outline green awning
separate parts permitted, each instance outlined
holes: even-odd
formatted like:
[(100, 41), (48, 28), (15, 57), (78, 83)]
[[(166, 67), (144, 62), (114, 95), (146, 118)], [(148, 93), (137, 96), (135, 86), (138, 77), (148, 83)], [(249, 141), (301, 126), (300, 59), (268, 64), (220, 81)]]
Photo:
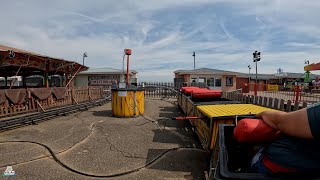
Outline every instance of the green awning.
[(305, 77), (304, 81), (305, 83), (309, 83), (310, 81), (310, 71), (306, 71), (305, 74), (306, 74)]

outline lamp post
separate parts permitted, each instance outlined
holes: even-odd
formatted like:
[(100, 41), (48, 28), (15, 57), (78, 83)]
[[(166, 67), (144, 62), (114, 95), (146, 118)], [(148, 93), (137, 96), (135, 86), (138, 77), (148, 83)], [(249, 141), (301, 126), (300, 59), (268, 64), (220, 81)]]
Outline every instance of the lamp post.
[(192, 55), (194, 58), (194, 70), (195, 68), (195, 57), (196, 55), (194, 51), (193, 50), (193, 55)]
[(84, 61), (85, 57), (88, 57), (86, 51), (83, 55), (83, 67), (84, 65)]
[(260, 58), (261, 53), (257, 51), (256, 50), (253, 54), (253, 62), (255, 62), (256, 64), (256, 85), (258, 82), (257, 77), (257, 62), (261, 60), (261, 56)]
[(252, 66), (248, 65), (249, 73), (249, 83), (250, 85), (251, 78), (250, 69), (251, 71), (251, 67)]

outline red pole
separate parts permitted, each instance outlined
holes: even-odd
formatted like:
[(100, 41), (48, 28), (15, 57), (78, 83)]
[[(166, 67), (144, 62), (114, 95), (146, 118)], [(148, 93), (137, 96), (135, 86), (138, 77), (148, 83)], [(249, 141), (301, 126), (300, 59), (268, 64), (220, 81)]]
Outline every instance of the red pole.
[(129, 55), (127, 55), (127, 77), (126, 80), (128, 86), (129, 84)]

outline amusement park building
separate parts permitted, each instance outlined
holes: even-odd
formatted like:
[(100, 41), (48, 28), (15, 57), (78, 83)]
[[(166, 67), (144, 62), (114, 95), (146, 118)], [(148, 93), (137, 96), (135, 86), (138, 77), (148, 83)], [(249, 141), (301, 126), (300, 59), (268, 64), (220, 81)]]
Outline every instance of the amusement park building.
[[(74, 84), (74, 85), (78, 87), (85, 86), (99, 86), (106, 90), (110, 89), (113, 86), (120, 82), (121, 78), (125, 78), (125, 76), (122, 70), (115, 69), (111, 68), (90, 68), (86, 71), (84, 71), (78, 74), (75, 79)], [(139, 73), (137, 71), (133, 70), (131, 70), (130, 75), (130, 80), (131, 84), (136, 85), (138, 81), (137, 73)]]
[[(177, 85), (177, 83), (185, 83), (189, 84), (194, 83), (204, 83), (208, 86), (213, 89), (220, 89), (226, 91), (240, 89), (244, 83), (249, 83), (250, 78), (250, 83), (255, 83), (256, 79), (256, 74), (250, 74), (222, 70), (206, 68), (199, 68), (201, 69), (187, 70), (178, 70), (174, 71), (175, 75), (174, 81)], [(257, 80), (259, 84), (282, 84), (285, 82), (303, 82), (305, 75), (304, 73), (292, 73), (286, 72), (288, 73), (283, 73), (279, 75), (277, 74), (257, 74)], [(311, 78), (314, 78), (315, 74), (311, 74)]]

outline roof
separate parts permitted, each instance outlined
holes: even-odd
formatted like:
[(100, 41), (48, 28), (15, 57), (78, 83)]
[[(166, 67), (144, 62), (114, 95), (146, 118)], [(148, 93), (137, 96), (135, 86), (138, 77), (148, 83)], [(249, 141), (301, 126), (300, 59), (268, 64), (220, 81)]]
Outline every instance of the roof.
[(237, 72), (221, 70), (216, 69), (204, 68), (198, 68), (200, 69), (188, 70), (178, 70), (174, 71), (174, 73), (183, 74), (210, 74), (215, 73), (213, 74), (218, 74), (225, 75), (223, 74), (230, 75), (237, 75)]
[[(259, 79), (260, 80), (266, 80), (278, 78), (277, 79), (279, 78), (277, 77), (272, 74), (257, 74), (257, 78)], [(238, 72), (237, 77), (249, 78), (249, 74), (243, 73), (239, 73)], [(256, 75), (254, 74), (250, 74), (250, 78), (253, 79), (255, 79), (256, 77)]]
[(320, 70), (320, 62), (318, 63), (313, 63), (308, 65), (304, 67), (304, 70), (307, 71), (308, 70), (309, 71), (316, 70)]
[(207, 116), (211, 118), (229, 117), (233, 117), (237, 115), (250, 115), (250, 114), (254, 115), (264, 111), (278, 111), (273, 109), (272, 109), (256, 105), (252, 104), (224, 104), (222, 105), (203, 105), (197, 106), (197, 109), (201, 112)]
[(42, 74), (46, 72), (51, 75), (56, 74), (72, 73), (83, 71), (89, 68), (73, 61), (68, 61), (64, 59), (60, 58), (56, 58), (43, 55), (29, 51), (7, 46), (3, 45), (0, 45), (0, 58), (1, 62), (0, 67), (0, 76), (15, 76), (17, 71), (19, 76), (27, 76), (31, 75)]
[[(81, 74), (83, 75), (98, 74), (122, 74), (123, 72), (123, 70), (111, 68), (90, 68), (86, 71), (84, 71), (78, 74), (81, 75)], [(137, 74), (138, 72), (134, 70), (131, 70), (130, 73)], [(124, 73), (126, 73), (125, 71)]]
[(14, 50), (12, 51), (26, 53), (34, 55), (45, 56), (43, 55), (29, 51), (16, 48), (4, 45), (1, 45), (0, 43), (0, 51), (5, 51)]

